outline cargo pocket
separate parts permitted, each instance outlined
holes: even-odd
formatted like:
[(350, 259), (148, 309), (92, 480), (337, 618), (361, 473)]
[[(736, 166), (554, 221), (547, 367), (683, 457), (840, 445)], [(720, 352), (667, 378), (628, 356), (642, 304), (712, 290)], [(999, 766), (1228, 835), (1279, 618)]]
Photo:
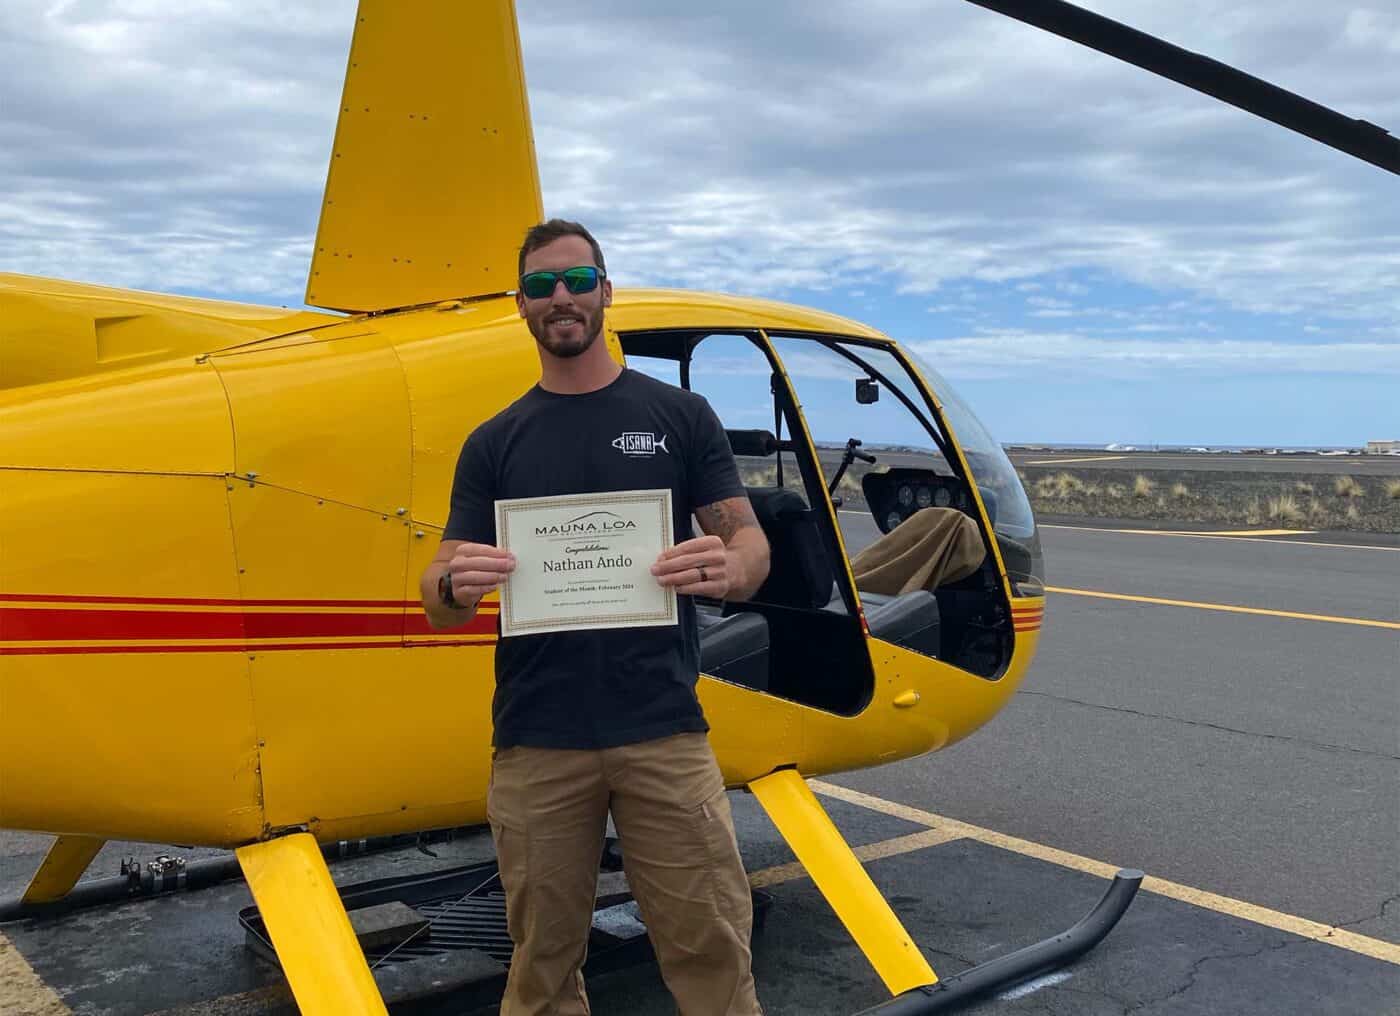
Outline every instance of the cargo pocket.
[(705, 846), (708, 873), (714, 905), (720, 917), (741, 931), (747, 941), (752, 918), (752, 904), (747, 876), (738, 847), (728, 795), (722, 786), (704, 800), (696, 812), (699, 834)]
[(516, 812), (518, 806), (512, 798), (518, 786), (518, 775), (515, 771), (519, 767), (520, 759), (512, 757), (512, 748), (494, 754), (487, 794), (487, 816), (497, 860), (501, 884), (506, 896), (507, 929), (513, 942), (519, 942), (519, 933), (522, 928), (526, 893), (528, 888), (528, 841), (524, 825)]

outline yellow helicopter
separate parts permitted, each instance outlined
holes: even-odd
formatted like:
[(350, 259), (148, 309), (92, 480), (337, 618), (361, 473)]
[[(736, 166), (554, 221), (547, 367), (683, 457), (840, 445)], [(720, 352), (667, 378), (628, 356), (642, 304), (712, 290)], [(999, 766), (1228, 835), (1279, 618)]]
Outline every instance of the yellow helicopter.
[[(511, 297), (518, 240), (543, 214), (513, 0), (361, 0), (305, 300), (330, 312), (281, 310), (0, 274), (0, 826), (58, 835), (23, 899), (34, 904), (64, 897), (108, 838), (233, 848), (304, 1013), (385, 1012), (317, 843), (484, 822), (497, 607), (490, 600), (464, 629), (435, 632), (422, 615), (418, 579), (438, 548), (462, 438), (537, 381), (538, 359)], [(753, 396), (725, 425), (772, 549), (772, 576), (749, 602), (702, 605), (702, 703), (727, 784), (754, 792), (895, 998), (914, 1006), (957, 991), (937, 978), (803, 781), (939, 750), (983, 726), (1013, 695), (1035, 654), (1044, 606), (1043, 566), (1031, 507), (1005, 454), (936, 372), (889, 338), (852, 320), (775, 302), (675, 291), (618, 289), (605, 336), (616, 359), (702, 393), (744, 377)], [(916, 588), (882, 586), (851, 545), (838, 504), (856, 471), (870, 523), (890, 540), (940, 518), (955, 535), (958, 568), (923, 568)], [(1140, 874), (1124, 873), (1085, 925), (1006, 966), (970, 971), (969, 992), (1013, 980), (1090, 948), (1125, 910)], [(903, 452), (874, 468), (858, 437), (837, 451), (819, 448), (806, 407), (827, 399), (836, 384)]]

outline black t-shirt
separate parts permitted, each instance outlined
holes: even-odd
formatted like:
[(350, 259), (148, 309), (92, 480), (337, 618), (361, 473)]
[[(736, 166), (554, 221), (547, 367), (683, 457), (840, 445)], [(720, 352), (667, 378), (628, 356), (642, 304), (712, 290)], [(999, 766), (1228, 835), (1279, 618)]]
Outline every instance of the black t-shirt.
[[(692, 538), (691, 515), (696, 508), (745, 494), (723, 427), (704, 398), (628, 369), (603, 389), (579, 395), (554, 394), (537, 386), (470, 434), (458, 460), (444, 539), (496, 544), (494, 501), (499, 499), (670, 487), (672, 494), (675, 542)], [(521, 745), (570, 749), (611, 747), (680, 733), (708, 731), (695, 692), (699, 666), (698, 630), (690, 596), (678, 596), (678, 626), (547, 633), (500, 639), (495, 656), (496, 688), (493, 703), (494, 745), (499, 748)]]

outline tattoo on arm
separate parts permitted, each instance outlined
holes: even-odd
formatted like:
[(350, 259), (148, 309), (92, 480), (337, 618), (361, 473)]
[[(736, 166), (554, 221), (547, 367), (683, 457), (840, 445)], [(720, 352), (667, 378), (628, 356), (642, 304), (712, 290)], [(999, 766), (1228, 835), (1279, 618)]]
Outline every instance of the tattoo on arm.
[(747, 497), (735, 497), (718, 501), (696, 509), (695, 514), (706, 534), (719, 536), (727, 545), (739, 530), (747, 527), (760, 528), (752, 507)]

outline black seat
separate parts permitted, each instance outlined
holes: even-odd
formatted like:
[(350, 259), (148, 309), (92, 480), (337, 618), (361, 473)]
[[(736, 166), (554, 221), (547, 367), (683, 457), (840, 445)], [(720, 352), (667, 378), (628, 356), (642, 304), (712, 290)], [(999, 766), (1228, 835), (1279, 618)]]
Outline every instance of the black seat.
[(767, 622), (760, 614), (745, 612), (722, 616), (717, 609), (704, 604), (697, 604), (696, 616), (698, 623), (702, 673), (766, 692), (769, 686), (769, 631)]
[[(871, 636), (932, 656), (939, 656), (941, 635), (940, 614), (937, 599), (931, 591), (921, 589), (900, 595), (890, 595), (867, 592), (860, 592), (862, 608)], [(845, 607), (838, 597), (828, 609), (845, 614)]]
[(830, 600), (834, 577), (815, 514), (796, 490), (780, 487), (747, 487), (747, 492), (756, 516), (770, 544), (770, 567), (768, 577), (752, 599), (757, 602), (810, 609), (824, 607)]

